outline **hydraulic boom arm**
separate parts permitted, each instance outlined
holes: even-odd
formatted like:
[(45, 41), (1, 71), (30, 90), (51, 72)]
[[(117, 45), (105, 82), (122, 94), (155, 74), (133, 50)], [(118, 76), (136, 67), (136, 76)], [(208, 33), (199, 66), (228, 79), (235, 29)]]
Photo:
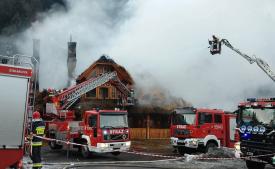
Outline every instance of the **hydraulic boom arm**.
[(221, 52), (221, 47), (223, 44), (227, 46), (229, 48), (237, 53), (247, 60), (250, 64), (253, 64), (255, 61), (259, 67), (275, 82), (275, 75), (274, 73), (266, 62), (261, 59), (256, 57), (256, 56), (251, 57), (246, 54), (242, 53), (239, 49), (234, 48), (229, 42), (227, 39), (223, 39), (219, 40), (216, 36), (213, 35), (213, 40), (209, 41), (210, 47), (210, 53), (213, 55), (222, 53)]

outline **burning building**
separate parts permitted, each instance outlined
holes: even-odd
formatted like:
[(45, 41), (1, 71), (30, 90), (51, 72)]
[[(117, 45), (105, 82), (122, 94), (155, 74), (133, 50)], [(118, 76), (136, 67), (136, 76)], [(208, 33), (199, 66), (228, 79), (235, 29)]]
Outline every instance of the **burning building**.
[[(110, 108), (121, 107), (122, 105), (122, 94), (110, 83), (105, 83), (105, 84), (96, 88), (82, 96), (78, 105), (84, 109), (97, 108)], [(103, 55), (83, 72), (84, 73), (80, 74), (76, 80), (77, 83), (80, 83), (89, 79), (97, 77), (103, 74), (104, 73), (115, 71), (117, 72), (118, 77), (123, 84), (130, 90), (133, 88), (134, 82), (131, 76), (126, 70), (123, 66), (121, 66), (109, 57), (105, 55)]]

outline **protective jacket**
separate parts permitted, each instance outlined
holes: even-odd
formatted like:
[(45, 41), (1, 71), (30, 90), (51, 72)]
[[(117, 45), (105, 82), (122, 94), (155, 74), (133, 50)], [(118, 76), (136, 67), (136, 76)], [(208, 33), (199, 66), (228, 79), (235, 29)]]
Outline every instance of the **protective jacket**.
[(42, 146), (42, 140), (41, 138), (35, 137), (35, 135), (40, 136), (44, 136), (45, 132), (44, 134), (45, 128), (45, 123), (41, 120), (43, 119), (34, 119), (32, 122), (32, 132), (34, 135), (32, 141), (32, 146)]

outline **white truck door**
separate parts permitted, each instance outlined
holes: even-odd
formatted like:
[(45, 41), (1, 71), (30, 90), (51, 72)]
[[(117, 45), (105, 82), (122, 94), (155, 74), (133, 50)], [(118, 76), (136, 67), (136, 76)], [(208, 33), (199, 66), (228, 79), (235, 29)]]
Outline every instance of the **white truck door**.
[(24, 127), (26, 115), (25, 114), (27, 108), (28, 88), (28, 79), (22, 77), (10, 76), (0, 75), (0, 107), (1, 105), (0, 112), (0, 147), (13, 148), (18, 148), (18, 146), (22, 146), (24, 143)]
[(237, 126), (236, 121), (236, 117), (230, 117), (229, 126), (230, 124), (229, 132), (230, 130), (230, 141), (235, 141), (235, 137), (236, 127)]

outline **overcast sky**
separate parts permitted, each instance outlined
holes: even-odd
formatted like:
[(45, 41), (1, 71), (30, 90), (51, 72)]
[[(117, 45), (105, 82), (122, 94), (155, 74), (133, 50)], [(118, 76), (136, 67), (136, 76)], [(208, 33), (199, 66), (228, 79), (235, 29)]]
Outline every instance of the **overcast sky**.
[[(145, 87), (149, 84), (157, 84), (168, 89), (174, 95), (183, 98), (197, 107), (219, 108), (229, 110), (235, 110), (238, 103), (248, 97), (254, 97), (275, 96), (275, 83), (255, 64), (251, 65), (239, 55), (224, 46), (221, 55), (210, 55), (208, 47), (208, 40), (214, 34), (222, 38), (228, 39), (232, 45), (251, 56), (254, 54), (268, 62), (275, 72), (275, 0), (269, 0), (156, 0), (141, 0), (128, 2), (124, 1), (120, 4), (101, 1), (78, 0), (80, 1), (67, 1), (70, 5), (68, 12), (50, 12), (45, 15), (45, 19), (41, 22), (33, 24), (32, 28), (26, 31), (18, 43), (23, 53), (29, 53), (31, 48), (31, 38), (41, 38), (41, 69), (40, 78), (43, 88), (53, 87), (60, 88), (66, 85), (67, 76), (66, 72), (67, 42), (71, 33), (77, 43), (77, 75), (85, 69), (102, 54), (107, 54), (120, 64), (126, 67), (138, 83)], [(149, 73), (148, 80), (139, 81), (140, 76)]]

